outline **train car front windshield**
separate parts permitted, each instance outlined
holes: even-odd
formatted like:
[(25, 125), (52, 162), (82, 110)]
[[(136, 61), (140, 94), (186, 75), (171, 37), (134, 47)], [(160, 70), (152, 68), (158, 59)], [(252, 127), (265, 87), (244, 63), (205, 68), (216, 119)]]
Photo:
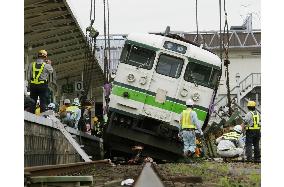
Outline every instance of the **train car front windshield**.
[(156, 68), (156, 72), (163, 75), (169, 76), (174, 78), (178, 78), (180, 75), (183, 65), (183, 59), (168, 55), (164, 54), (161, 54), (159, 58), (158, 63)]
[(191, 61), (187, 66), (185, 71), (184, 78), (185, 81), (196, 83), (196, 84), (211, 88), (214, 88), (218, 82), (218, 77), (220, 74), (220, 70), (214, 67), (212, 67), (204, 65), (197, 63)]
[(152, 68), (156, 53), (154, 51), (137, 46), (128, 44), (125, 44), (124, 48), (121, 55), (120, 62), (141, 68), (148, 69), (148, 70)]

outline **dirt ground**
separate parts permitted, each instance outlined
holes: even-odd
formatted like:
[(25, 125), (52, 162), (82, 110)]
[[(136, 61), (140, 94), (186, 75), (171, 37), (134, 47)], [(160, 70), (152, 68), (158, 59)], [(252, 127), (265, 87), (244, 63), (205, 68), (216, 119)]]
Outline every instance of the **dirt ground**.
[[(158, 164), (156, 167), (158, 174), (162, 180), (166, 187), (177, 187), (202, 186), (206, 187), (215, 186), (219, 186), (232, 187), (230, 186), (242, 187), (261, 186), (261, 165), (252, 163), (228, 163), (208, 161), (202, 161), (204, 162), (192, 163), (188, 164), (182, 163), (178, 163)], [(107, 187), (121, 186), (121, 181), (128, 179), (132, 179), (136, 180), (140, 173), (144, 165), (122, 165), (110, 166), (106, 167), (105, 165), (100, 166), (98, 165), (91, 171), (83, 175), (94, 175), (94, 186), (98, 187), (109, 186)], [(199, 182), (201, 178), (202, 182)]]

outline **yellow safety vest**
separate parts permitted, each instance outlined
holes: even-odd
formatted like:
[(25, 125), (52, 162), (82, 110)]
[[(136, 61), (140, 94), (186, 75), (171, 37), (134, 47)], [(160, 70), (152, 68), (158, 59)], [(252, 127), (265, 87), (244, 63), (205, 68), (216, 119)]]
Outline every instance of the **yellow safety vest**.
[(255, 113), (251, 111), (250, 112), (252, 115), (253, 122), (253, 126), (251, 127), (246, 127), (247, 130), (259, 130), (260, 128), (260, 123), (259, 125), (260, 120), (260, 117), (258, 113), (256, 111)]
[(240, 138), (240, 134), (239, 134), (236, 132), (228, 132), (230, 133), (225, 133), (223, 136), (224, 139), (227, 140), (236, 140), (236, 141)]
[(240, 134), (236, 133), (238, 132), (233, 131), (233, 132), (226, 133), (222, 136), (223, 138), (223, 139), (231, 141), (233, 144), (234, 142), (234, 144), (237, 148), (239, 137), (240, 139)]
[(189, 129), (195, 129), (196, 127), (196, 125), (191, 123), (191, 119), (190, 114), (192, 111), (192, 109), (185, 109), (187, 110), (183, 110), (182, 115), (182, 129), (188, 128)]
[[(42, 84), (46, 82), (42, 80), (40, 81), (39, 82), (39, 78), (43, 70), (46, 63), (42, 63), (41, 67), (38, 69), (36, 67), (36, 62), (33, 62), (32, 67), (32, 78), (31, 83), (36, 84)], [(37, 74), (35, 73), (38, 72)]]
[(74, 112), (79, 108), (76, 106), (70, 106), (68, 107), (67, 107), (66, 111), (69, 112)]

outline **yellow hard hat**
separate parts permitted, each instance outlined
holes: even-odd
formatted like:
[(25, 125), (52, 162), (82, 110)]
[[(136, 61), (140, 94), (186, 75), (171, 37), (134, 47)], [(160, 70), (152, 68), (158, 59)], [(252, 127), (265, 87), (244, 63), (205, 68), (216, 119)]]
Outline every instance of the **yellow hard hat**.
[(95, 117), (93, 117), (93, 121), (96, 122), (98, 121), (98, 119), (95, 115)]
[(45, 50), (39, 50), (38, 53), (39, 56), (42, 56), (47, 57), (47, 51)]
[(248, 107), (255, 107), (256, 106), (256, 102), (252, 101), (248, 101), (247, 106)]

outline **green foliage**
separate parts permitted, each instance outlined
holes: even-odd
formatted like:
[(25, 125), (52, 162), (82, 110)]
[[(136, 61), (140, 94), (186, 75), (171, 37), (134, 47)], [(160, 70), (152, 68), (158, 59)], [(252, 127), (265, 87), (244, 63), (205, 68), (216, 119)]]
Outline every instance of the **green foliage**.
[(250, 173), (249, 179), (254, 186), (262, 186), (260, 185), (261, 183), (261, 175), (256, 173), (252, 173), (251, 175)]
[[(232, 173), (230, 167), (232, 167), (232, 165), (223, 163), (209, 162), (204, 162), (200, 163), (192, 163), (188, 164), (184, 163), (174, 164), (166, 164), (167, 172), (171, 174), (171, 175), (188, 176), (201, 176), (204, 182), (205, 181), (209, 181), (225, 187), (242, 187), (261, 186), (261, 178), (260, 174), (254, 172), (254, 173), (237, 172)], [(236, 171), (238, 171), (237, 168)]]
[(218, 184), (223, 187), (231, 187), (229, 179), (226, 177), (222, 177), (219, 179), (219, 183)]

